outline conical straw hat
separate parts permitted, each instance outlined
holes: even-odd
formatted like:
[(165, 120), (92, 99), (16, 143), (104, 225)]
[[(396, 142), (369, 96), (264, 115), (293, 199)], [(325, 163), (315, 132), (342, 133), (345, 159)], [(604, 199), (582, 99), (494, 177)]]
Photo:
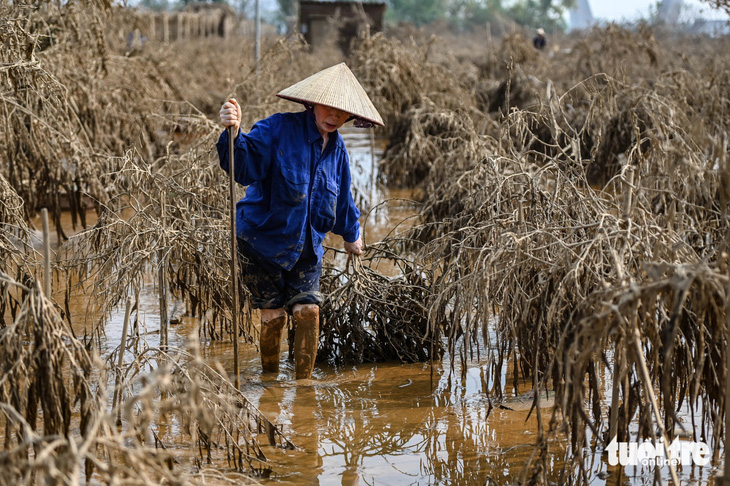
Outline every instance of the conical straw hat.
[(382, 126), (384, 126), (383, 120), (360, 84), (345, 63), (341, 63), (316, 73), (297, 83), (279, 92), (277, 96), (291, 101), (308, 104), (319, 104), (339, 109), (365, 121)]

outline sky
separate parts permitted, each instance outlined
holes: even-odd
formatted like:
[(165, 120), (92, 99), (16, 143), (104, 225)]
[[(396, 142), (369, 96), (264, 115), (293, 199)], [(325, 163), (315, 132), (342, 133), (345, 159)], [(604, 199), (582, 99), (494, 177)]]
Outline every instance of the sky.
[[(617, 22), (638, 20), (642, 18), (648, 18), (652, 10), (656, 8), (657, 0), (588, 0), (595, 20), (613, 21)], [(703, 18), (722, 19), (728, 19), (727, 15), (712, 9), (705, 3), (698, 0), (685, 0), (686, 8), (691, 12), (702, 12), (699, 16)]]

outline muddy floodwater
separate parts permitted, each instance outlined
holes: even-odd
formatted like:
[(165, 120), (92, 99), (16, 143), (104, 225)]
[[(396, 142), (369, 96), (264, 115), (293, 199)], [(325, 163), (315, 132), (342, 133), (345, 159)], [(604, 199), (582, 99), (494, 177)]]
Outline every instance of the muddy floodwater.
[[(337, 367), (318, 362), (311, 380), (295, 380), (293, 363), (288, 360), (288, 343), (285, 338), (281, 351), (281, 369), (278, 375), (262, 374), (256, 345), (245, 343), (240, 344), (241, 387), (246, 397), (278, 427), (298, 449), (292, 451), (264, 446), (271, 470), (267, 477), (256, 478), (264, 485), (347, 485), (512, 484), (518, 482), (535, 444), (537, 425), (536, 413), (529, 414), (531, 399), (521, 396), (531, 390), (531, 383), (518, 380), (518, 390), (514, 390), (510, 361), (501, 370), (504, 401), (499, 403), (486, 397), (497, 395), (487, 361), (490, 350), (484, 346), (469, 360), (464, 378), (460, 357), (454, 363), (448, 353), (440, 362), (407, 364), (396, 362)], [(392, 193), (375, 183), (376, 158), (382, 155), (382, 142), (371, 140), (368, 132), (351, 130), (345, 133), (352, 160), (354, 182), (362, 208), (379, 207), (374, 212), (362, 211), (366, 243), (377, 241), (412, 216), (415, 207), (407, 202), (408, 194)], [(596, 484), (634, 485), (652, 482), (651, 470), (607, 468), (606, 457), (598, 447), (586, 453)], [(140, 310), (142, 347), (159, 345), (159, 300), (151, 282), (143, 295)], [(170, 302), (168, 313), (172, 320), (170, 346), (184, 348), (187, 338), (197, 339), (197, 319), (185, 315), (184, 302)], [(210, 363), (220, 362), (225, 370), (233, 370), (232, 344), (226, 340), (201, 342), (202, 355)], [(107, 323), (101, 353), (106, 356), (120, 344), (124, 309), (119, 309)], [(711, 484), (711, 467), (680, 470), (681, 484)], [(555, 458), (551, 466), (558, 481), (564, 445), (557, 442), (550, 446)], [(86, 310), (86, 297), (75, 296), (70, 311), (81, 316)], [(543, 423), (550, 421), (550, 397), (543, 400)], [(341, 238), (329, 237), (326, 246), (341, 247)], [(132, 350), (127, 350), (126, 361), (133, 360)]]

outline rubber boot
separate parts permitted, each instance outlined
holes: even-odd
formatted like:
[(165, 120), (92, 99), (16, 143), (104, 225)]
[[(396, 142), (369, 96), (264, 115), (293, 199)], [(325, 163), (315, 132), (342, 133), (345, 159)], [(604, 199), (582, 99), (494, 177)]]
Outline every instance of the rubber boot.
[[(276, 309), (281, 312), (276, 313), (266, 321), (262, 319), (260, 333), (260, 351), (263, 372), (279, 372), (280, 349), (283, 329), (286, 322), (286, 312), (282, 309)], [(267, 317), (271, 316), (270, 312)]]
[(294, 306), (293, 314), (296, 327), (295, 332), (295, 345), (294, 350), (296, 379), (310, 379), (312, 374), (316, 358), (318, 348), (319, 332), (319, 307), (314, 304), (299, 304)]

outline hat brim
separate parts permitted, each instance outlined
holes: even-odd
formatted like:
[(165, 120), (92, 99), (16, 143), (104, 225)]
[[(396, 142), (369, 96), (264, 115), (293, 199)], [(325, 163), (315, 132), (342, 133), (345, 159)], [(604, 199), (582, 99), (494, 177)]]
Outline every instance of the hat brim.
[(316, 102), (278, 94), (276, 96), (283, 99), (303, 104), (304, 105), (314, 105), (318, 104), (343, 111), (349, 114), (356, 120), (362, 120), (370, 124), (380, 126), (386, 126), (382, 120), (374, 120), (361, 115), (358, 115), (342, 109), (336, 106), (333, 106), (323, 103)]
[(379, 113), (372, 103), (365, 91), (344, 62), (316, 73), (293, 85), (280, 91), (277, 96), (283, 99), (307, 105), (313, 105), (318, 104), (341, 110), (367, 123), (381, 126), (385, 125)]

